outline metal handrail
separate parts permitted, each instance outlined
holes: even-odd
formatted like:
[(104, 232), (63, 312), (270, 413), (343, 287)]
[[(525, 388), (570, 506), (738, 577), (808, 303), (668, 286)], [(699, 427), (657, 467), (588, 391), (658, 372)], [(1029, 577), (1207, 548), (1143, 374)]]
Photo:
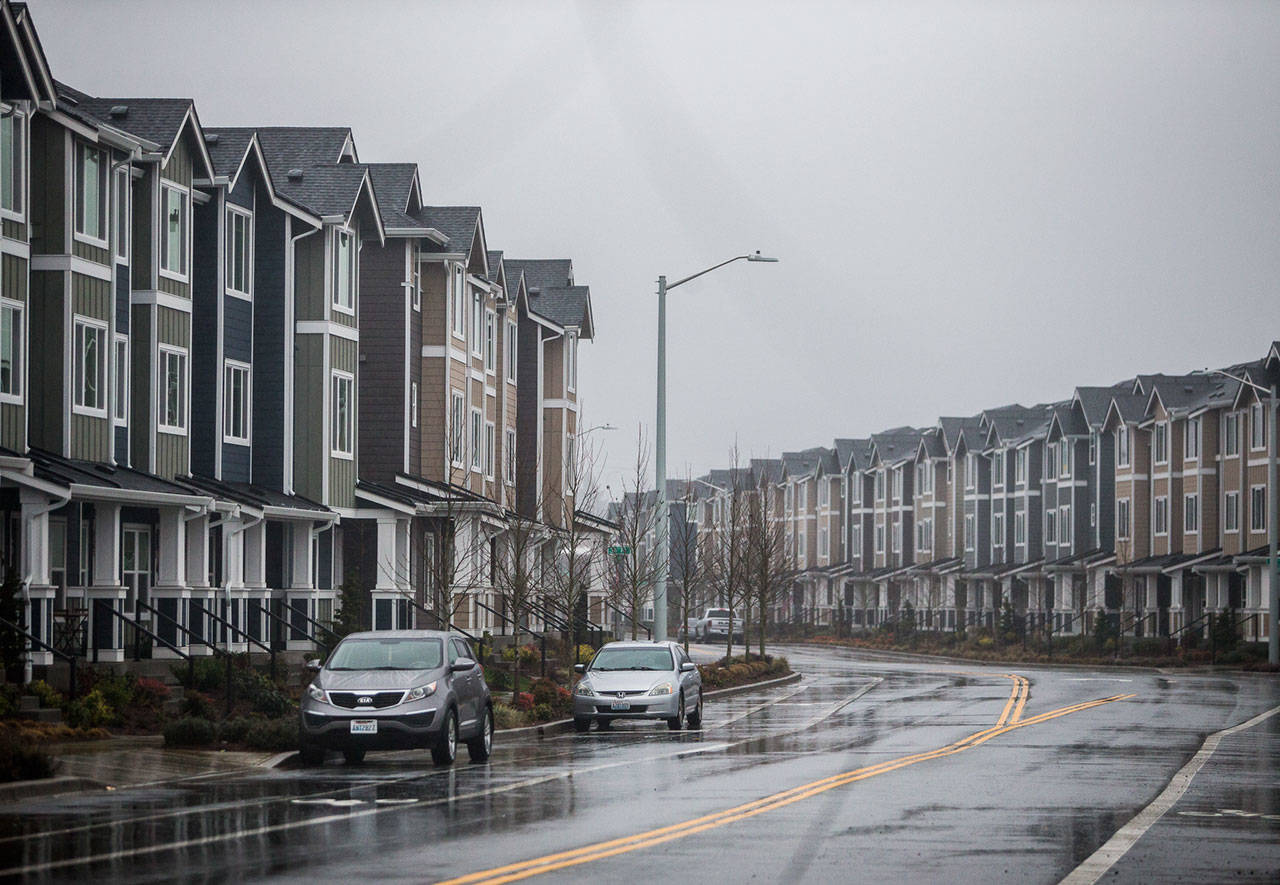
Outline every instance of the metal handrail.
[[(541, 666), (541, 676), (545, 677), (546, 673), (546, 637), (545, 632), (541, 633), (528, 628), (521, 628), (518, 623), (497, 612), (477, 599), (475, 601), (478, 606), (496, 615), (512, 625), (514, 629), (513, 634), (513, 639), (516, 632), (523, 629), (538, 639), (540, 644)], [(519, 652), (517, 647), (515, 654), (518, 656)]]
[[(315, 645), (323, 649), (326, 657), (333, 647), (329, 644), (322, 642), (318, 637), (303, 629), (297, 627), (291, 622), (270, 610), (270, 606), (250, 598), (248, 602), (251, 608), (267, 615), (269, 619), (279, 623), (288, 630), (297, 630), (305, 635)], [(288, 642), (287, 634), (284, 641)]]
[(276, 675), (275, 650), (250, 635), (244, 630), (236, 626), (207, 608), (197, 600), (192, 599), (191, 604), (203, 613), (233, 633), (243, 636), (247, 642), (252, 644), (265, 651), (270, 656), (270, 671), (271, 677), (274, 681)]
[(559, 613), (553, 613), (543, 605), (531, 599), (529, 603), (530, 608), (544, 620), (558, 630), (569, 631), (569, 624), (560, 617)]
[(4, 618), (0, 618), (0, 625), (13, 631), (24, 637), (30, 642), (49, 652), (59, 659), (67, 661), (69, 665), (69, 696), (73, 701), (77, 696), (77, 673), (76, 656), (68, 654), (57, 649), (37, 636), (29, 632), (24, 628)]
[[(138, 599), (135, 604), (141, 608), (151, 612), (158, 618), (162, 618), (173, 624), (176, 629), (189, 638), (195, 638), (196, 642), (187, 645), (197, 644), (207, 646), (216, 654), (219, 650), (201, 635), (194, 632), (179, 622), (175, 618), (160, 611), (153, 606)], [(170, 645), (167, 641), (160, 639), (161, 643), (176, 652), (188, 662), (188, 681), (192, 681), (194, 677), (194, 657), (184, 653)]]
[(1171, 631), (1168, 636), (1168, 649), (1171, 654), (1175, 644), (1175, 640), (1180, 634), (1187, 633), (1194, 627), (1203, 623), (1207, 624), (1211, 613), (1207, 612), (1199, 617), (1185, 624), (1176, 630)]
[(619, 609), (611, 603), (605, 601), (602, 603), (611, 610), (625, 619), (630, 620), (633, 624), (637, 624), (643, 628), (647, 634), (647, 638), (652, 639), (652, 630), (644, 624), (642, 620), (637, 620), (623, 611)]
[(408, 596), (401, 596), (400, 598), (407, 602), (415, 609), (431, 616), (436, 622), (440, 629), (447, 630), (451, 630), (460, 633), (472, 642), (482, 644), (480, 639), (464, 629), (459, 627), (453, 623), (451, 619), (447, 620), (443, 618), (437, 613), (427, 608)]

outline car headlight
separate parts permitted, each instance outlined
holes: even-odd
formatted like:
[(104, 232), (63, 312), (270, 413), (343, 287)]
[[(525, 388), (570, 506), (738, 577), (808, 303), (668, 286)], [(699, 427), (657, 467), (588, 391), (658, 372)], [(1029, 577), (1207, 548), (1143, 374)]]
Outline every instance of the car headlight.
[(433, 694), (437, 687), (437, 682), (433, 682), (410, 689), (405, 699), (407, 701), (412, 701), (419, 700)]
[(329, 703), (327, 695), (325, 691), (319, 688), (313, 683), (308, 686), (307, 691), (308, 695), (314, 700), (324, 703)]
[(595, 695), (594, 688), (588, 680), (584, 679), (577, 684), (575, 690), (575, 694), (582, 696), (590, 697)]
[(648, 693), (650, 696), (665, 695), (669, 695), (673, 693), (674, 689), (670, 682), (663, 682), (653, 687)]

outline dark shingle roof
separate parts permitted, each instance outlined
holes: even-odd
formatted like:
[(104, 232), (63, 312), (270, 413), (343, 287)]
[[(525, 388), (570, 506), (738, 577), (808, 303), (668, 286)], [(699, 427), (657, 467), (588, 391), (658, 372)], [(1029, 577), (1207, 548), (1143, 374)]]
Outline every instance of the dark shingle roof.
[(210, 128), (205, 130), (205, 143), (213, 164), (215, 175), (229, 177), (235, 175), (244, 157), (252, 137), (252, 130), (240, 129), (226, 129)]
[(521, 259), (507, 258), (506, 263), (509, 272), (514, 268), (524, 273), (526, 285), (532, 295), (534, 289), (570, 287), (574, 285), (572, 265), (572, 259)]
[(536, 295), (530, 293), (529, 302), (531, 310), (561, 326), (585, 329), (589, 326), (590, 289), (586, 286), (544, 288)]
[(845, 438), (836, 438), (833, 443), (841, 472), (847, 470), (852, 460), (854, 469), (860, 469), (865, 466), (866, 454), (871, 441), (867, 439)]
[(943, 431), (939, 428), (929, 428), (923, 432), (921, 440), (921, 448), (927, 457), (935, 459), (947, 458), (947, 450)]
[(1142, 420), (1145, 415), (1147, 397), (1141, 394), (1117, 393), (1112, 399), (1112, 407), (1115, 408), (1121, 419), (1126, 423), (1136, 423)]
[(408, 213), (409, 200), (417, 167), (414, 163), (378, 163), (367, 165), (383, 222), (386, 228), (427, 230), (429, 226)]
[[(102, 124), (128, 133), (144, 140), (168, 149), (180, 134), (183, 121), (195, 102), (189, 98), (97, 97), (89, 95), (60, 82), (57, 86), (60, 98), (72, 100), (75, 111)], [(113, 115), (113, 109), (121, 112)]]
[(367, 173), (366, 167), (349, 164), (335, 164), (327, 166), (312, 166), (302, 170), (302, 177), (296, 180), (286, 175), (273, 176), (277, 192), (289, 200), (322, 216), (331, 215), (348, 216), (353, 210)]
[(1177, 377), (1162, 376), (1154, 385), (1152, 392), (1157, 397), (1171, 415), (1185, 415), (1205, 408), (1226, 407), (1233, 403), (1241, 386), (1239, 382), (1218, 374), (1206, 375), (1189, 375)]
[(920, 429), (905, 426), (887, 430), (871, 436), (871, 443), (880, 461), (884, 463), (893, 463), (907, 458), (914, 457), (923, 433)]
[(750, 469), (757, 482), (765, 481), (775, 484), (781, 480), (782, 474), (782, 459), (757, 459), (753, 458), (750, 462)]
[(501, 273), (503, 262), (503, 252), (499, 250), (488, 250), (486, 260), (488, 268), (488, 279), (492, 282), (498, 282)]
[(827, 460), (829, 454), (834, 454), (831, 450), (821, 447), (814, 447), (798, 452), (784, 452), (781, 457), (782, 465), (789, 477), (800, 477), (809, 475), (822, 463)]
[(1092, 429), (1096, 430), (1100, 429), (1105, 421), (1107, 412), (1113, 397), (1118, 394), (1122, 394), (1132, 389), (1134, 382), (1132, 378), (1108, 387), (1077, 387), (1075, 391), (1075, 397), (1080, 403), (1084, 418)]
[(344, 146), (351, 135), (350, 127), (232, 127), (222, 131), (234, 131), (241, 129), (257, 133), (269, 171), (276, 180), (284, 177), (289, 169), (334, 165), (339, 163)]
[(441, 253), (454, 253), (470, 255), (480, 217), (480, 206), (463, 206), (447, 207), (425, 206), (414, 215), (418, 220), (444, 234), (449, 239), (445, 245), (429, 246), (423, 251)]

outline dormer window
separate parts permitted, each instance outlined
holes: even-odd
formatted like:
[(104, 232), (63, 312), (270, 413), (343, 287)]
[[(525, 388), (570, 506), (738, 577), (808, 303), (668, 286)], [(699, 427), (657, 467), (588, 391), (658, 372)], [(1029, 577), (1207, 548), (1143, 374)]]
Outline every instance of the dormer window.
[(354, 313), (355, 280), (356, 266), (356, 252), (354, 235), (348, 231), (339, 229), (335, 231), (334, 252), (333, 304), (335, 309), (347, 313)]
[(1123, 425), (1116, 429), (1116, 463), (1118, 467), (1126, 467), (1130, 465), (1130, 432), (1128, 427)]
[(226, 218), (227, 222), (226, 265), (226, 286), (231, 293), (249, 297), (252, 292), (252, 215), (238, 208), (228, 206)]
[(483, 353), (484, 317), (483, 295), (479, 292), (474, 292), (472, 298), (472, 342), (471, 351), (474, 356), (480, 357)]
[(108, 158), (106, 152), (83, 143), (77, 143), (76, 234), (85, 239), (106, 247), (107, 231), (108, 183)]
[(161, 207), (161, 274), (186, 281), (188, 267), (189, 195), (184, 188), (166, 183), (162, 186)]

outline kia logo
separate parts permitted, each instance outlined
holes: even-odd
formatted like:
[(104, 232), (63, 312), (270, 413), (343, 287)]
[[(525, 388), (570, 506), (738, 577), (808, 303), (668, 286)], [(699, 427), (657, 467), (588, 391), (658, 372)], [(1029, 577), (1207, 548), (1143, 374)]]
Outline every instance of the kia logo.
[(357, 699), (359, 704), (364, 705), (369, 705), (373, 703), (373, 698), (369, 696), (362, 696)]

